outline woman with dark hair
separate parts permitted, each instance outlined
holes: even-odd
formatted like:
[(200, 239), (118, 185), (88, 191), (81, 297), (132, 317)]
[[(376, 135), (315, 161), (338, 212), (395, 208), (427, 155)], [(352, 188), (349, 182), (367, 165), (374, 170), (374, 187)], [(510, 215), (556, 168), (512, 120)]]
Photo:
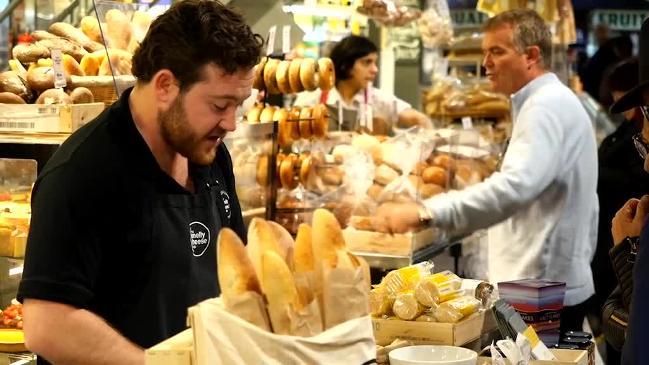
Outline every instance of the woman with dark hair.
[(423, 114), (413, 109), (411, 105), (393, 95), (388, 94), (374, 87), (368, 87), (374, 80), (378, 73), (377, 61), (378, 57), (378, 47), (365, 37), (351, 35), (341, 40), (332, 50), (330, 55), (335, 67), (336, 83), (335, 87), (328, 91), (316, 90), (312, 92), (305, 92), (298, 95), (294, 105), (303, 106), (316, 105), (319, 101), (337, 109), (339, 105), (345, 110), (355, 111), (355, 116), (350, 118), (345, 115), (342, 122), (338, 122), (338, 115), (334, 113), (330, 126), (330, 130), (355, 130), (364, 119), (373, 122), (372, 129), (375, 134), (388, 134), (393, 126), (408, 127), (416, 125), (425, 126), (431, 125), (428, 118)]

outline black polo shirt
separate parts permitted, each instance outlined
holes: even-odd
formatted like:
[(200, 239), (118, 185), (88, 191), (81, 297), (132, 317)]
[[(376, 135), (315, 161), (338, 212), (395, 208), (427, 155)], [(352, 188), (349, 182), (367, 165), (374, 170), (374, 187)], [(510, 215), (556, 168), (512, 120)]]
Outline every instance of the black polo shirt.
[[(165, 305), (143, 294), (151, 291), (152, 282), (157, 279), (150, 273), (174, 269), (156, 267), (159, 248), (153, 237), (155, 229), (155, 198), (163, 194), (193, 195), (178, 184), (160, 168), (133, 121), (128, 102), (129, 89), (118, 101), (96, 118), (69, 137), (56, 152), (38, 177), (32, 196), (32, 216), (23, 275), (18, 292), (18, 301), (30, 298), (64, 303), (96, 313), (127, 338), (141, 346), (147, 348), (183, 330), (186, 316), (186, 307), (194, 304), (180, 293), (172, 296), (184, 310), (156, 317), (154, 309)], [(212, 166), (190, 165), (190, 173), (198, 190), (210, 184), (214, 172), (220, 169), (229, 198), (229, 226), (245, 240), (245, 230), (236, 193), (231, 158), (225, 146), (221, 143)], [(217, 272), (201, 276), (201, 287), (215, 288), (203, 293), (192, 293), (192, 298), (204, 299), (218, 294)], [(180, 243), (180, 250), (191, 256), (189, 240)], [(206, 261), (215, 262), (215, 247), (210, 256)], [(216, 245), (216, 231), (211, 238), (212, 246)]]

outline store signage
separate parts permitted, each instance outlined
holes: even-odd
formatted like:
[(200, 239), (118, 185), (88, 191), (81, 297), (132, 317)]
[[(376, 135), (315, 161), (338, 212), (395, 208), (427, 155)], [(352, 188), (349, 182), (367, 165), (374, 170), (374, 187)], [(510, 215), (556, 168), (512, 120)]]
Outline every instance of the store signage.
[(388, 34), (389, 38), (389, 41), (393, 48), (396, 61), (419, 61), (420, 51), (421, 37), (415, 21), (409, 24), (402, 27), (391, 27)]
[(591, 23), (593, 27), (599, 24), (606, 24), (611, 30), (628, 31), (636, 31), (640, 30), (642, 23), (649, 15), (649, 10), (623, 10), (596, 10), (592, 12), (591, 19)]
[(452, 9), (450, 12), (454, 28), (458, 29), (465, 28), (478, 28), (488, 19), (487, 15), (474, 9)]

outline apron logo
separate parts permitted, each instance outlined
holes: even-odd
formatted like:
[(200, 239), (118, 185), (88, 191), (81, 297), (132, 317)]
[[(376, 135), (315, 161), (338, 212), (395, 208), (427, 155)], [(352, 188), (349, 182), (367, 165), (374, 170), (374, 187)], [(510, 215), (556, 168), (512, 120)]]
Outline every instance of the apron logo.
[(189, 224), (190, 236), (190, 243), (193, 255), (196, 257), (199, 257), (203, 255), (209, 246), (210, 242), (210, 231), (203, 223), (199, 222), (193, 222)]
[(222, 200), (223, 200), (225, 212), (228, 219), (231, 219), (231, 207), (229, 202), (230, 200), (230, 198), (226, 191), (222, 190), (220, 192)]

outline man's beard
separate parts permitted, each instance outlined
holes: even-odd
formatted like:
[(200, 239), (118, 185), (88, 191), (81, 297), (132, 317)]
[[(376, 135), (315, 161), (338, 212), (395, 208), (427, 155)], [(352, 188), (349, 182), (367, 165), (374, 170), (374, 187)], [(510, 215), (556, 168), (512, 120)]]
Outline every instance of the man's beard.
[(201, 165), (208, 165), (212, 163), (215, 157), (216, 151), (216, 146), (209, 150), (200, 149), (200, 144), (204, 141), (192, 128), (189, 123), (184, 108), (184, 100), (180, 94), (174, 101), (167, 111), (158, 111), (158, 120), (163, 138), (168, 145), (177, 152), (188, 159), (190, 162)]

